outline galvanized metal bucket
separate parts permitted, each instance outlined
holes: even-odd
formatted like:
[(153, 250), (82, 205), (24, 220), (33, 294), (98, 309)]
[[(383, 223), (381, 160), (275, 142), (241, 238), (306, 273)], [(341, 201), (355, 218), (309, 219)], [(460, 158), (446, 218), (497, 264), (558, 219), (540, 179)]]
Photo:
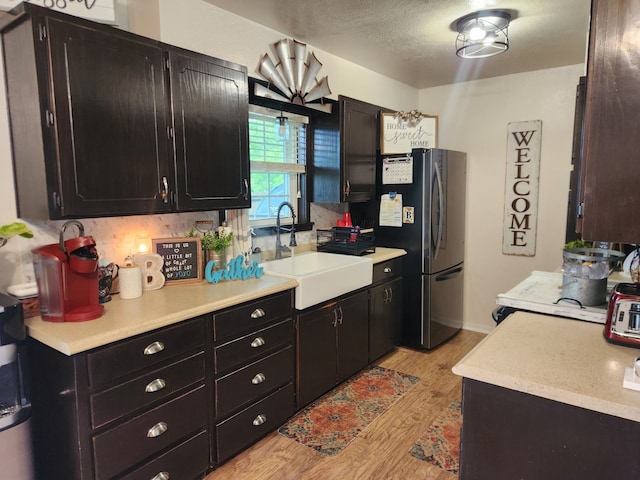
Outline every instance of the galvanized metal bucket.
[(596, 248), (576, 248), (563, 250), (563, 275), (562, 298), (577, 301), (583, 306), (594, 306), (606, 303), (607, 287), (607, 278), (617, 263), (624, 258), (624, 254), (615, 250)]

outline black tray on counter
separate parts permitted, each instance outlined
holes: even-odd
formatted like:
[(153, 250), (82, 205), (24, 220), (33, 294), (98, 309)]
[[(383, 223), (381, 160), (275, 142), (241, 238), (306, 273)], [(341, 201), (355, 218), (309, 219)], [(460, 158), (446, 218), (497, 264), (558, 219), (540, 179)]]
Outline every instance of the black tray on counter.
[(317, 229), (317, 251), (332, 253), (337, 253), (353, 255), (363, 255), (375, 252), (375, 238), (373, 228), (362, 229), (359, 227), (356, 226), (352, 227), (334, 227), (329, 230)]

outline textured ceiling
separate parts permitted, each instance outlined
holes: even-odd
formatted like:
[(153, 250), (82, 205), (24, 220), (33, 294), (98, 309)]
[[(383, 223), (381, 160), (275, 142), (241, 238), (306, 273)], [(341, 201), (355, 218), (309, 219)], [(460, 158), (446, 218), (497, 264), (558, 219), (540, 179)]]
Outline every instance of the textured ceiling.
[[(204, 0), (211, 4), (280, 32), (289, 37), (311, 45), (409, 85), (421, 88), (585, 62), (591, 0), (278, 0)], [(455, 54), (455, 20), (469, 13), (488, 8), (509, 9), (513, 19), (509, 29), (510, 48), (506, 53), (486, 59), (460, 59)]]

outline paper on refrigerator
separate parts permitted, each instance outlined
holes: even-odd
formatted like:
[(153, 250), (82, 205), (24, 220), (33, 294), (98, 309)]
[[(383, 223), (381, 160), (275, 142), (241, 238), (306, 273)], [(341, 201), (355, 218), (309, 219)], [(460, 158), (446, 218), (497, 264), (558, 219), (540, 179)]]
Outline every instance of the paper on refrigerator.
[(379, 226), (402, 227), (402, 194), (395, 193), (381, 194), (379, 220)]

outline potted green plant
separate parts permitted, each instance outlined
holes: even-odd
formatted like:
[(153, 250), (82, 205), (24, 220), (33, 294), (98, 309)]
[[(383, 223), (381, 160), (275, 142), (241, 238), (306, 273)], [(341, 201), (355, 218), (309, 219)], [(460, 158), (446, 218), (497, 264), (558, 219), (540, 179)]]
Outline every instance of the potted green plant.
[(4, 225), (0, 227), (0, 247), (5, 245), (8, 239), (15, 235), (21, 236), (27, 238), (33, 238), (33, 233), (24, 223), (20, 222), (13, 222), (13, 223)]
[[(205, 231), (201, 238), (201, 244), (203, 252), (203, 269), (206, 268), (207, 263), (212, 260), (216, 261), (215, 269), (220, 269), (227, 260), (227, 250), (232, 244), (233, 236), (233, 232), (230, 231), (226, 234), (220, 235), (219, 231)], [(193, 237), (200, 236), (193, 227), (186, 235), (188, 237)]]

